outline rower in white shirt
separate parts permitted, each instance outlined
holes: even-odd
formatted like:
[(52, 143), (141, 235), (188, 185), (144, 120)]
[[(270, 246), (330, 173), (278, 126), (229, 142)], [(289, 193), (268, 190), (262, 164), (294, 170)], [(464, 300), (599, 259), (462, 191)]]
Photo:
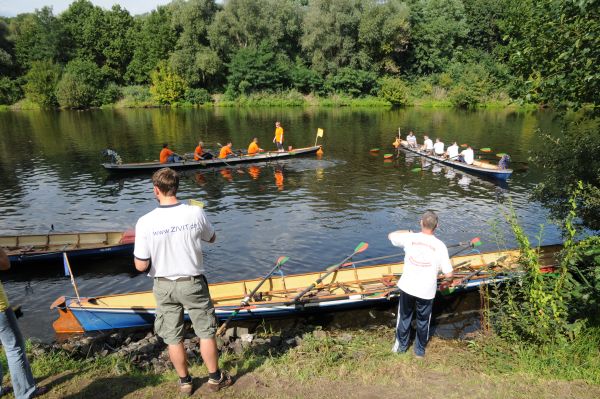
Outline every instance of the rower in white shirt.
[(454, 143), (447, 148), (447, 150), (446, 154), (448, 159), (453, 160), (457, 160), (459, 153), (459, 148), (456, 141)]
[(459, 161), (463, 162), (469, 165), (472, 165), (474, 161), (474, 152), (471, 146), (468, 146), (467, 149), (463, 150), (458, 157)]
[(435, 145), (434, 143), (433, 148), (435, 155), (440, 156), (442, 156), (444, 153), (444, 143), (439, 140), (441, 139), (437, 138), (436, 137)]
[(427, 136), (425, 134), (424, 139), (424, 143), (421, 149), (426, 152), (431, 153), (433, 153), (433, 143), (431, 139)]

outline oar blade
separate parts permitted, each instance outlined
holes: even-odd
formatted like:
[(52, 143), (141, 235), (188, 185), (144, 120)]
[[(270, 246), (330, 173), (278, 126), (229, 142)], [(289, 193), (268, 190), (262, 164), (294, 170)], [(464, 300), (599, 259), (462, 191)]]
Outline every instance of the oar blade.
[(368, 248), (368, 243), (364, 242), (360, 242), (354, 250), (354, 252), (355, 254), (360, 253), (364, 251)]
[(487, 153), (492, 151), (491, 148), (487, 147), (483, 148), (480, 148), (481, 153), (482, 152), (486, 152)]
[(410, 171), (415, 172), (419, 172), (423, 169), (419, 167), (415, 168), (414, 168)]
[(289, 257), (285, 256), (280, 256), (282, 257), (279, 257), (276, 263), (277, 266), (279, 267), (289, 260)]
[(477, 247), (482, 245), (482, 242), (479, 237), (474, 237), (470, 242), (471, 247)]

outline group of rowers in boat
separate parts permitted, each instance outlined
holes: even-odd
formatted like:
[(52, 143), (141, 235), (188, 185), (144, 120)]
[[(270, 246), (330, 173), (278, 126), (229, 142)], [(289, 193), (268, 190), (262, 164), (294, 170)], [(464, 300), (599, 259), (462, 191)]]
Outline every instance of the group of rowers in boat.
[[(246, 154), (242, 154), (241, 150), (236, 154), (232, 149), (232, 142), (230, 141), (220, 149), (218, 157), (220, 159), (224, 159), (229, 157), (245, 155), (252, 156), (264, 151), (263, 149), (258, 146), (258, 139), (255, 137), (249, 145)], [(160, 163), (169, 163), (181, 161), (186, 158), (179, 155), (168, 148), (168, 143), (164, 143), (159, 157)], [(210, 152), (204, 150), (204, 145), (202, 141), (198, 141), (198, 146), (194, 149), (193, 158), (196, 161), (213, 159), (214, 155)]]
[[(445, 149), (445, 144), (438, 138), (435, 139), (435, 143), (425, 134), (423, 144), (419, 146), (416, 137), (412, 131), (410, 131), (406, 138), (404, 145), (410, 148), (419, 150), (427, 154), (441, 157), (450, 160), (454, 160), (465, 163), (469, 165), (473, 164), (475, 160), (475, 156), (473, 148), (467, 144), (467, 148), (459, 152), (459, 147), (456, 141)], [(511, 158), (507, 154), (503, 154), (498, 164), (500, 169), (507, 169)], [(396, 149), (403, 145), (400, 135), (398, 135), (393, 144)]]

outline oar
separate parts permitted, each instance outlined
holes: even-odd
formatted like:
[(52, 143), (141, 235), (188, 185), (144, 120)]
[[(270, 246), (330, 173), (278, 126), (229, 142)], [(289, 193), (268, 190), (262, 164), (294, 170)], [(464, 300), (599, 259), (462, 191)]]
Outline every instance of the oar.
[(254, 295), (267, 279), (281, 267), (290, 257), (282, 257), (284, 256), (278, 258), (275, 266), (271, 270), (259, 283), (241, 302), (239, 307), (235, 309), (232, 313), (224, 322), (219, 328), (216, 333), (217, 337), (218, 336), (222, 335), (226, 329), (228, 324), (244, 307), (248, 306), (248, 304), (252, 299)]
[(285, 304), (290, 305), (295, 303), (299, 301), (302, 297), (313, 289), (325, 279), (326, 277), (340, 269), (343, 265), (355, 255), (366, 250), (368, 247), (368, 243), (362, 242), (357, 245), (352, 254), (347, 257), (341, 262), (331, 266), (326, 269), (326, 273), (319, 278), (290, 301)]
[(482, 243), (479, 237), (476, 237), (469, 241), (469, 245), (457, 251), (451, 255), (450, 254), (450, 258), (451, 258), (469, 249), (474, 248), (475, 248), (482, 245)]

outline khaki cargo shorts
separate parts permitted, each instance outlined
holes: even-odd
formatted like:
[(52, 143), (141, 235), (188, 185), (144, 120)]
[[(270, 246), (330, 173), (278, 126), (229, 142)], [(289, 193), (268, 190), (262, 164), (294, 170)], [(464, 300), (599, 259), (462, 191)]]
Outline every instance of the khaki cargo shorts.
[(154, 279), (153, 293), (157, 303), (155, 325), (155, 333), (163, 339), (165, 343), (172, 345), (182, 343), (184, 336), (184, 309), (187, 311), (195, 332), (198, 337), (203, 339), (214, 338), (217, 326), (217, 321), (214, 308), (211, 300), (206, 279), (202, 276), (198, 276), (172, 281), (159, 278)]

